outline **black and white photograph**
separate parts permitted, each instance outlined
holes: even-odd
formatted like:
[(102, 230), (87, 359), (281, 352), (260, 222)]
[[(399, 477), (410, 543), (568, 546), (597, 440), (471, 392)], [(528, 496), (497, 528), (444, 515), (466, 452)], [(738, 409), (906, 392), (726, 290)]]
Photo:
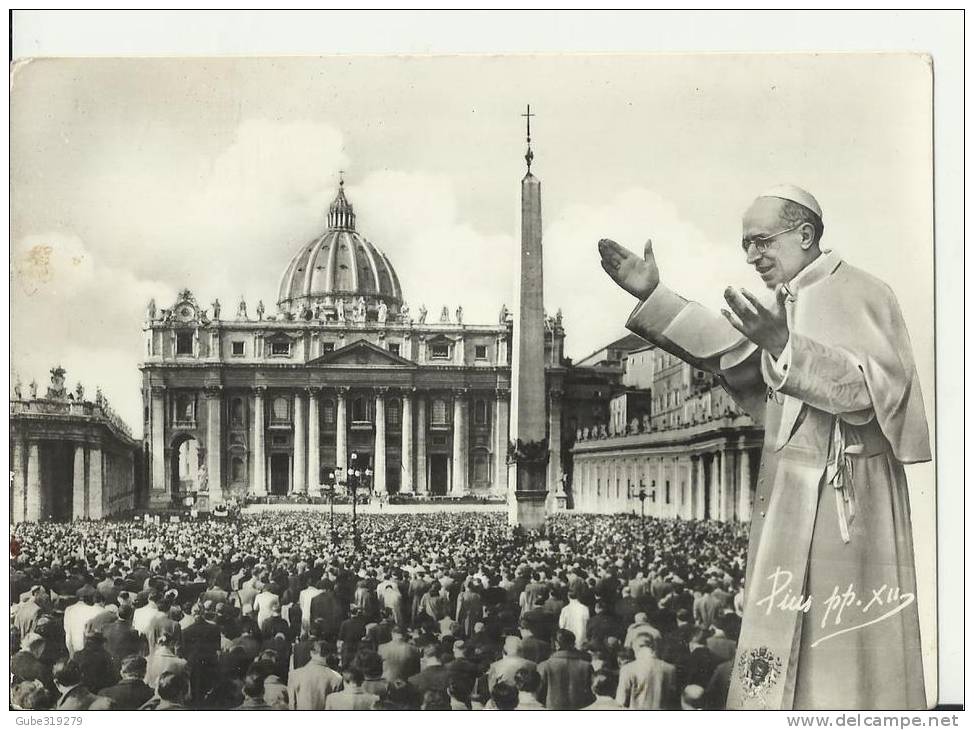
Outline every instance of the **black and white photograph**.
[[(964, 629), (944, 612), (944, 574), (962, 579), (960, 550), (945, 564), (937, 551), (962, 529), (960, 454), (942, 462), (945, 444), (960, 444), (963, 380), (944, 380), (944, 364), (962, 357), (940, 297), (960, 280), (962, 229), (944, 249), (936, 148), (941, 57), (928, 48), (729, 50), (702, 39), (691, 50), (656, 47), (614, 52), (358, 51), (332, 42), (342, 22), (460, 20), (437, 13), (198, 13), (206, 27), (268, 23), (267, 38), (298, 21), (330, 29), (313, 52), (164, 53), (45, 53), (15, 39), (63, 13), (24, 10), (12, 14), (9, 139), (9, 709), (80, 718), (80, 711), (614, 710), (914, 713), (963, 705), (957, 647), (941, 648)], [(797, 29), (779, 13), (722, 14)], [(531, 13), (482, 13), (483, 22), (540, 21)], [(113, 13), (75, 14), (61, 20), (107, 23)], [(674, 21), (668, 14), (636, 13), (628, 21)], [(597, 27), (624, 19), (607, 12), (589, 15)]]

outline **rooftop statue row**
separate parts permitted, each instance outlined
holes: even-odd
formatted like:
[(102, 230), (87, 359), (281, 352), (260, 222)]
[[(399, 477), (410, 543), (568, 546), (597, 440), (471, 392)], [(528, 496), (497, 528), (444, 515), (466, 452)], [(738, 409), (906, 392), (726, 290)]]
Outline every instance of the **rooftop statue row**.
[[(180, 292), (175, 304), (169, 308), (158, 308), (154, 299), (149, 300), (146, 310), (146, 323), (178, 324), (246, 321), (312, 321), (342, 323), (364, 323), (427, 324), (429, 312), (423, 303), (414, 316), (407, 302), (391, 306), (381, 300), (376, 304), (367, 302), (363, 296), (346, 300), (342, 297), (326, 297), (323, 302), (313, 306), (305, 305), (296, 313), (282, 308), (277, 314), (267, 315), (263, 301), (259, 300), (256, 307), (256, 320), (249, 316), (247, 303), (244, 297), (240, 298), (234, 319), (224, 319), (220, 299), (213, 300), (210, 309), (200, 308), (189, 289)], [(442, 306), (438, 320), (438, 324), (464, 324), (463, 306), (457, 306), (452, 317), (449, 306)], [(545, 314), (545, 325), (548, 330), (562, 326), (562, 314), (560, 308), (554, 318)], [(498, 317), (498, 324), (512, 324), (513, 314), (503, 304)]]
[(44, 395), (38, 397), (38, 385), (35, 379), (28, 384), (26, 397), (19, 377), (13, 387), (12, 402), (20, 403), (21, 411), (26, 403), (29, 410), (34, 410), (29, 406), (35, 402), (46, 405), (45, 413), (53, 407), (55, 413), (73, 413), (70, 405), (86, 406), (83, 415), (102, 416), (126, 435), (131, 436), (131, 432), (128, 426), (115, 412), (99, 387), (96, 387), (94, 401), (86, 400), (84, 386), (79, 381), (72, 392), (65, 387), (65, 369), (59, 365), (50, 370), (50, 382)]

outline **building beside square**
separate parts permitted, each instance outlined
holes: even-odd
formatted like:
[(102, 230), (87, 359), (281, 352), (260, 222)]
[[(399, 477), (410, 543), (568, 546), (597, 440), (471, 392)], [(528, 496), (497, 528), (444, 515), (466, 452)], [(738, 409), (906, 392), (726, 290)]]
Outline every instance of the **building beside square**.
[(133, 510), (143, 498), (141, 443), (132, 437), (128, 427), (115, 414), (98, 389), (93, 400), (86, 399), (84, 388), (79, 384), (73, 392), (65, 387), (65, 370), (59, 366), (50, 370), (51, 381), (44, 394), (39, 396), (36, 383), (32, 382), (25, 393), (19, 381), (14, 387), (9, 406), (10, 420), (10, 522), (15, 523), (24, 521), (98, 519)]

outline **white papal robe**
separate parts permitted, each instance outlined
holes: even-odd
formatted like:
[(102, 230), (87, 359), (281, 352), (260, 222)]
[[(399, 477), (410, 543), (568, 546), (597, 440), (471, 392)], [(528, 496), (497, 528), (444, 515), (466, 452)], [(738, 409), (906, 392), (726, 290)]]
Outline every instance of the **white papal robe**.
[(627, 327), (667, 351), (715, 374), (743, 408), (764, 425), (766, 434), (750, 530), (743, 625), (731, 678), (728, 709), (920, 709), (925, 704), (909, 502), (903, 464), (930, 460), (929, 436), (909, 338), (894, 294), (884, 283), (841, 260), (835, 252), (824, 252), (786, 285), (790, 339), (777, 362), (746, 339), (724, 319), (660, 285), (631, 315)]

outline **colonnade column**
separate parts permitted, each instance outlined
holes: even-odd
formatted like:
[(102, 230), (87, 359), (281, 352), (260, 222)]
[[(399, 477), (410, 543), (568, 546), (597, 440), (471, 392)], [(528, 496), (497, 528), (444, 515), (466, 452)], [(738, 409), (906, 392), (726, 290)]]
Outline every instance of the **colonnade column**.
[(668, 512), (669, 506), (666, 501), (665, 479), (664, 462), (663, 457), (659, 457), (657, 468), (657, 482), (655, 511), (657, 515), (663, 517), (668, 516)]
[(467, 450), (466, 405), (466, 389), (456, 389), (454, 393), (453, 446), (452, 488), (451, 492), (452, 496), (463, 496), (467, 490)]
[(402, 407), (401, 414), (402, 418), (401, 429), (402, 438), (401, 451), (401, 469), (402, 477), (400, 491), (404, 493), (412, 493), (415, 468), (413, 449), (413, 423), (412, 400), (414, 389), (410, 389), (403, 392), (402, 397)]
[(507, 457), (509, 430), (509, 404), (510, 390), (505, 388), (497, 388), (495, 395), (494, 422), (493, 431), (494, 439), (494, 481), (493, 488), (498, 494), (506, 495), (508, 488), (508, 472)]
[(293, 492), (300, 494), (306, 493), (307, 489), (306, 472), (306, 449), (307, 429), (305, 421), (304, 396), (300, 390), (294, 394), (294, 417), (293, 421), (294, 429), (293, 474)]
[(685, 515), (687, 519), (696, 519), (699, 505), (698, 485), (699, 479), (699, 473), (701, 466), (699, 455), (690, 455), (690, 476), (688, 488), (688, 498), (685, 511)]
[(308, 389), (308, 465), (307, 482), (309, 490), (317, 493), (321, 483), (320, 468), (320, 428), (318, 406), (319, 408), (319, 388), (314, 387)]
[(711, 452), (710, 486), (709, 484), (710, 500), (710, 519), (721, 519), (720, 510), (720, 452)]
[(35, 441), (30, 441), (28, 447), (28, 458), (25, 495), (25, 520), (29, 522), (38, 522), (41, 517), (41, 500), (40, 463), (39, 444)]
[(336, 466), (343, 480), (346, 478), (346, 471), (348, 467), (347, 440), (347, 397), (349, 389), (343, 386), (336, 389)]
[(739, 453), (739, 487), (737, 515), (738, 519), (743, 522), (750, 521), (752, 504), (750, 470), (750, 455), (747, 448), (742, 447)]
[(254, 424), (252, 442), (253, 464), (253, 492), (255, 496), (265, 496), (267, 492), (266, 486), (265, 437), (264, 395), (266, 390), (263, 386), (254, 387), (254, 405), (253, 409), (254, 419)]
[(204, 392), (207, 399), (207, 480), (210, 505), (222, 502), (222, 475), (221, 470), (222, 458), (222, 388), (218, 386), (206, 388)]
[(72, 514), (72, 520), (78, 520), (86, 518), (86, 509), (88, 498), (86, 487), (85, 448), (84, 444), (77, 444), (74, 448), (73, 473)]
[(150, 497), (150, 503), (169, 503), (169, 490), (166, 480), (166, 461), (165, 428), (166, 413), (165, 400), (165, 387), (154, 386), (150, 388), (151, 400), (150, 424), (151, 432), (151, 477), (150, 494), (155, 496), (154, 500)]
[(104, 474), (103, 465), (103, 453), (100, 448), (95, 447), (88, 450), (88, 517), (93, 520), (101, 519), (104, 515), (104, 485), (103, 478)]
[(374, 462), (373, 468), (374, 474), (374, 490), (378, 493), (386, 492), (386, 427), (385, 398), (389, 389), (381, 387), (375, 389), (375, 429)]
[(13, 460), (9, 468), (14, 475), (11, 522), (16, 523), (23, 521), (25, 517), (26, 500), (27, 474), (25, 473), (24, 454), (25, 445), (23, 436), (18, 433), (13, 435)]
[(736, 452), (728, 446), (724, 453), (724, 457), (722, 477), (722, 509), (723, 519), (729, 522), (734, 520), (735, 516), (735, 494), (736, 472), (735, 474)]
[(420, 391), (417, 396), (416, 407), (417, 412), (416, 427), (416, 493), (422, 495), (427, 493), (427, 447), (426, 443), (427, 429), (427, 417), (426, 410), (427, 402), (424, 394)]

